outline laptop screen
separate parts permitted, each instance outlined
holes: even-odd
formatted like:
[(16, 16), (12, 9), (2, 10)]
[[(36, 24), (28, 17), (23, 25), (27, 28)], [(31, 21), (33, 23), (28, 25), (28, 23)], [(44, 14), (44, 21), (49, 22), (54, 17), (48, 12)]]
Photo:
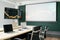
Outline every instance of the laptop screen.
[(12, 24), (6, 24), (8, 25), (3, 25), (4, 27), (4, 32), (12, 32), (13, 31)]

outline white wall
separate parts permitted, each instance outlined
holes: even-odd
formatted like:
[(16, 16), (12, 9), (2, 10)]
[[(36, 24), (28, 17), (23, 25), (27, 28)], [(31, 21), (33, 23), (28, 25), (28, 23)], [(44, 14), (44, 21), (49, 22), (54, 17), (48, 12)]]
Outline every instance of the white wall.
[(4, 27), (3, 26), (3, 24), (11, 24), (13, 20), (11, 19), (4, 19), (4, 8), (6, 7), (15, 8), (15, 5), (5, 2), (0, 1), (0, 28)]

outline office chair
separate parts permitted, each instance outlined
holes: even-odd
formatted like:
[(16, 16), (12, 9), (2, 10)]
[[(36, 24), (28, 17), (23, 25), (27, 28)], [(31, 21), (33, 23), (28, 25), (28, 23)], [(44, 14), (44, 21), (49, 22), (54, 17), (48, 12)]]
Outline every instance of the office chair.
[[(28, 35), (30, 34), (31, 35), (30, 40), (32, 40), (33, 39), (33, 35), (37, 35), (38, 33), (38, 37), (41, 29), (41, 26), (37, 26), (35, 27), (34, 27), (31, 33), (28, 33)], [(28, 37), (28, 38), (29, 38), (30, 37)]]
[(44, 30), (40, 30), (39, 37), (40, 40), (44, 39), (43, 40), (46, 38), (46, 33), (48, 29), (49, 28), (45, 26)]

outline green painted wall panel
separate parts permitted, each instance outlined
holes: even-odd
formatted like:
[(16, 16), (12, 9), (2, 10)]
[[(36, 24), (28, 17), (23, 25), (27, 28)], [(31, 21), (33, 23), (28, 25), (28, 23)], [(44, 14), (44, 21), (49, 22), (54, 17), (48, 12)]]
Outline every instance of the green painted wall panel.
[(39, 26), (37, 25), (42, 25), (42, 27), (47, 26), (48, 26), (49, 30), (58, 31), (60, 30), (58, 30), (59, 28), (58, 23), (56, 22), (27, 22), (27, 25), (34, 25)]
[(20, 26), (20, 22), (25, 22), (26, 17), (25, 16), (26, 12), (25, 14), (25, 5), (21, 6), (19, 6), (19, 15), (20, 13), (22, 18), (20, 18), (18, 19), (18, 23)]

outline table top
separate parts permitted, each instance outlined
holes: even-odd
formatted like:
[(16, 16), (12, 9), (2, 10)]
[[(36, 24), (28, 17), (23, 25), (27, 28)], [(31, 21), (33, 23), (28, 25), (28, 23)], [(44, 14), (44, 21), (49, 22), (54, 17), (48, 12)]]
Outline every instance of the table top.
[(27, 29), (21, 29), (20, 31), (20, 28), (13, 30), (15, 32), (8, 33), (0, 32), (0, 39), (2, 40), (3, 39), (7, 39), (20, 35), (26, 33), (33, 30), (31, 29), (35, 26), (27, 26)]

